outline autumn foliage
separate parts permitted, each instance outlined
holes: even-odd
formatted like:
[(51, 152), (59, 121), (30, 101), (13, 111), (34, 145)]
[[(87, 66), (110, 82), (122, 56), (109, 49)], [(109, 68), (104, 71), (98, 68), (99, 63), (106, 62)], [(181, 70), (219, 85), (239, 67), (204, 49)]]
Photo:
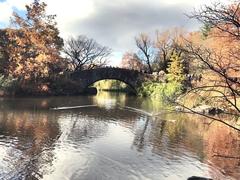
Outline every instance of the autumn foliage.
[[(164, 71), (167, 75), (169, 81), (173, 81), (180, 83), (184, 82), (186, 92), (178, 100), (177, 104), (192, 112), (197, 113), (191, 109), (202, 104), (221, 109), (226, 113), (232, 115), (234, 119), (239, 118), (240, 114), (240, 4), (237, 0), (231, 4), (214, 3), (211, 5), (206, 5), (199, 9), (199, 11), (195, 11), (188, 17), (196, 19), (203, 23), (202, 27), (199, 31), (191, 32), (186, 32), (179, 29), (171, 30), (165, 32), (157, 31), (156, 37), (142, 33), (135, 39), (137, 48), (140, 55), (140, 59), (149, 69), (148, 73)], [(193, 101), (190, 105), (184, 103), (189, 100)], [(156, 86), (162, 87), (161, 84)], [(183, 103), (179, 103), (182, 99)], [(156, 82), (151, 83), (156, 85)], [(154, 94), (155, 92), (150, 93)]]
[(48, 77), (53, 73), (58, 71), (59, 62), (61, 59), (60, 55), (60, 51), (63, 45), (63, 41), (61, 37), (60, 39), (58, 28), (57, 30), (55, 19), (55, 15), (46, 15), (46, 4), (36, 0), (31, 4), (26, 6), (27, 14), (26, 12), (26, 17), (21, 17), (15, 12), (11, 20), (12, 28), (6, 29), (4, 35), (8, 42), (3, 48), (3, 50), (8, 58), (6, 65), (6, 74), (20, 79), (24, 81), (34, 80), (35, 81), (41, 78)]
[(132, 69), (135, 70), (140, 71), (144, 70), (144, 66), (140, 59), (137, 55), (136, 53), (135, 53), (128, 52), (124, 54), (122, 58), (122, 60), (120, 66), (122, 68), (128, 69)]

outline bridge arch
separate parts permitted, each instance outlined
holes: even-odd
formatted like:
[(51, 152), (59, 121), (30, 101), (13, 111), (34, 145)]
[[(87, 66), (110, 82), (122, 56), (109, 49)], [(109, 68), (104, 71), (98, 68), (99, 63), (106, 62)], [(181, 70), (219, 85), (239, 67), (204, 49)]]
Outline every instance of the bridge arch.
[(73, 73), (72, 75), (72, 79), (75, 81), (79, 81), (80, 85), (82, 89), (85, 89), (91, 85), (98, 81), (109, 79), (113, 80), (117, 80), (123, 82), (128, 85), (136, 92), (137, 88), (141, 85), (144, 80), (144, 73), (138, 72), (140, 71), (126, 69), (118, 68), (113, 68), (106, 67), (104, 68), (99, 68), (90, 70), (86, 70), (78, 72)]

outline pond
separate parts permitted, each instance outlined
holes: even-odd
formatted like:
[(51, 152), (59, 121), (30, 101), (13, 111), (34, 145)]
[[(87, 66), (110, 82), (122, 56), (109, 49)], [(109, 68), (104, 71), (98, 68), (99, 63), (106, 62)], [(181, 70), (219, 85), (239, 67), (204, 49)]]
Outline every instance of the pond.
[(179, 180), (194, 176), (208, 177), (215, 179), (238, 179), (240, 175), (240, 133), (218, 122), (211, 122), (201, 117), (177, 113), (168, 113), (163, 105), (156, 101), (134, 97), (123, 94), (101, 92), (95, 96), (58, 97), (38, 98), (10, 98), (0, 99), (0, 179), (26, 179), (63, 180), (67, 179), (76, 180), (80, 179), (99, 180), (111, 179), (115, 180), (150, 179), (157, 180), (162, 179)]

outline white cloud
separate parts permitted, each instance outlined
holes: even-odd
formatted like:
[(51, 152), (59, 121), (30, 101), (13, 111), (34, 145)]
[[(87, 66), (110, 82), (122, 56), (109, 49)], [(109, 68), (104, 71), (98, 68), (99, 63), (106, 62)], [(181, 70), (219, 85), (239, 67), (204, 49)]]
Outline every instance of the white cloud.
[(94, 9), (92, 0), (70, 0), (64, 1), (60, 0), (45, 0), (43, 1), (47, 3), (47, 10), (49, 14), (55, 14), (57, 15), (57, 19), (58, 25), (60, 29), (61, 34), (65, 37), (72, 35), (73, 35), (73, 31), (71, 28), (72, 24), (73, 24), (80, 21), (85, 18), (89, 16), (93, 13)]
[[(98, 41), (104, 45), (110, 46), (114, 51), (113, 59), (119, 59), (121, 53), (130, 49), (133, 49), (134, 45), (134, 36), (143, 31), (146, 32), (152, 32), (157, 28), (164, 29), (175, 26), (182, 26), (190, 29), (196, 27), (196, 23), (187, 19), (184, 15), (184, 13), (188, 13), (202, 5), (215, 2), (215, 0), (138, 0), (65, 0), (42, 0), (47, 3), (47, 10), (48, 14), (56, 14), (59, 29), (62, 37), (75, 36), (80, 34), (84, 34), (96, 39)], [(21, 10), (25, 10), (25, 4), (28, 4), (34, 0), (7, 0), (0, 3), (0, 24), (7, 24), (14, 8)], [(226, 2), (230, 2), (230, 0), (216, 0), (217, 1)]]
[[(72, 34), (70, 27), (73, 22), (80, 21), (89, 16), (95, 12), (98, 11), (98, 7), (104, 5), (108, 4), (110, 6), (119, 6), (117, 7), (126, 6), (129, 4), (143, 3), (150, 4), (158, 4), (162, 6), (166, 6), (179, 4), (179, 5), (183, 4), (192, 6), (193, 7), (197, 7), (204, 4), (208, 4), (215, 1), (213, 0), (167, 0), (169, 1), (163, 0), (115, 0), (111, 1), (107, 0), (66, 0), (68, 1), (62, 0), (42, 0), (48, 4), (48, 12), (52, 14), (57, 14), (57, 19), (61, 30), (63, 34)], [(7, 23), (13, 11), (13, 7), (19, 10), (24, 10), (26, 5), (33, 1), (31, 0), (6, 0), (0, 3), (0, 10), (1, 14), (0, 19), (0, 23)], [(219, 0), (222, 2), (230, 2), (227, 0)]]
[(0, 13), (1, 11), (0, 19), (0, 23), (2, 23), (7, 24), (11, 15), (12, 11), (12, 8), (6, 3), (5, 2), (3, 3), (0, 2)]
[(0, 19), (0, 23), (7, 24), (9, 24), (9, 21), (11, 16), (13, 12), (14, 7), (15, 8), (19, 10), (23, 10), (25, 9), (25, 5), (30, 3), (32, 1), (30, 0), (5, 0), (7, 1), (0, 2), (0, 13), (1, 11)]
[[(214, 1), (212, 0), (167, 0), (169, 1), (163, 0), (115, 0), (111, 1), (107, 0), (66, 0), (68, 1), (62, 0), (42, 0), (48, 4), (48, 9), (47, 9), (50, 14), (57, 14), (57, 19), (61, 33), (64, 37), (76, 34), (75, 30), (71, 28), (75, 23), (80, 21), (89, 16), (90, 16), (98, 11), (99, 7), (106, 6), (106, 5), (114, 7), (128, 6), (128, 5), (140, 3), (153, 4), (158, 4), (158, 6), (170, 6), (178, 4), (181, 5), (185, 4), (193, 7), (197, 7), (204, 4), (208, 4)], [(0, 3), (0, 10), (1, 14), (0, 19), (0, 23), (8, 24), (9, 20), (14, 8), (21, 10), (25, 10), (25, 5), (30, 3), (33, 0), (6, 0)], [(227, 2), (229, 0), (219, 0), (223, 2)]]

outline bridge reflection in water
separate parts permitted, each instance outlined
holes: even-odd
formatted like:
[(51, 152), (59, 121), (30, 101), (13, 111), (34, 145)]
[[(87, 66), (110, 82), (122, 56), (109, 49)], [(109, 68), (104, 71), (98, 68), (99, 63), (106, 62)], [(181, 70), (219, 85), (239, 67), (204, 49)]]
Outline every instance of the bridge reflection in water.
[[(150, 102), (133, 97), (119, 96), (110, 96), (103, 94), (105, 98), (100, 98), (102, 94), (98, 96), (86, 97), (64, 97), (31, 99), (27, 98), (2, 100), (0, 115), (0, 177), (4, 179), (20, 179), (24, 177), (28, 179), (59, 179), (63, 178), (76, 179), (80, 177), (84, 179), (108, 178), (141, 179), (147, 178), (154, 179), (174, 178), (183, 179), (194, 175), (211, 177), (215, 179), (238, 178), (240, 174), (239, 166), (240, 162), (240, 133), (214, 121), (210, 126), (207, 120), (196, 117), (190, 117), (183, 114), (163, 114), (157, 117), (152, 117), (122, 108), (124, 106), (129, 106), (137, 108), (145, 107), (145, 110), (150, 111)], [(49, 107), (83, 105), (85, 104), (97, 104), (97, 107), (92, 107), (57, 111), (49, 110)], [(98, 99), (107, 99), (104, 101)]]

